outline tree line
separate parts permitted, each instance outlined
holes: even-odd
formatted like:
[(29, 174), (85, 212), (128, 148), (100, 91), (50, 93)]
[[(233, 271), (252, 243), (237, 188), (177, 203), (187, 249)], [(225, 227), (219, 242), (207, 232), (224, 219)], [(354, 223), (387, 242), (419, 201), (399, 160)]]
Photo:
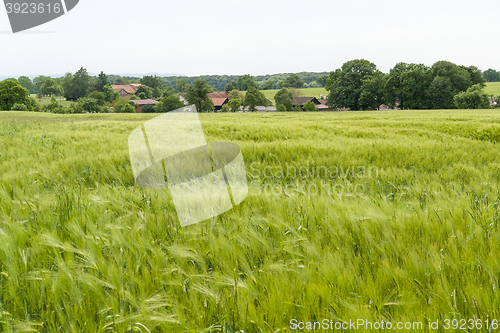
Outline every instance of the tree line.
[(406, 63), (397, 63), (387, 75), (378, 70), (375, 64), (363, 59), (356, 59), (344, 63), (342, 67), (330, 73), (326, 83), (326, 89), (329, 93), (327, 103), (330, 108), (347, 108), (351, 110), (373, 110), (385, 105), (391, 108), (410, 109), (418, 110), (423, 109), (487, 108), (489, 107), (489, 97), (481, 90), (485, 85), (485, 79), (482, 72), (476, 66), (460, 66), (447, 61), (439, 61), (429, 67), (422, 64)]

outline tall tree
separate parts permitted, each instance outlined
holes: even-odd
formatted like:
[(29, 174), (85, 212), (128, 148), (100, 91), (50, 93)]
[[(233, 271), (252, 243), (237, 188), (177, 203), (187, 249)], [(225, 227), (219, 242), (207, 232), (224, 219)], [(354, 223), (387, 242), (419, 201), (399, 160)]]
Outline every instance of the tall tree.
[(329, 93), (327, 105), (332, 108), (349, 108), (352, 110), (361, 110), (360, 99), (361, 93), (362, 91), (363, 81), (373, 75), (376, 70), (376, 65), (364, 59), (355, 59), (347, 62), (343, 64), (342, 68), (330, 73), (329, 77), (327, 80), (326, 89)]
[(256, 110), (256, 106), (268, 106), (268, 101), (264, 94), (256, 88), (252, 86), (249, 86), (247, 91), (245, 95), (245, 98), (243, 102), (243, 107), (249, 107), (249, 110), (253, 112), (254, 111)]
[(286, 111), (291, 111), (291, 110), (293, 106), (294, 98), (291, 91), (287, 88), (283, 88), (277, 92), (274, 97), (275, 103), (276, 106), (280, 105), (284, 105), (286, 107)]
[(304, 83), (297, 74), (290, 74), (282, 83), (282, 87), (301, 88), (304, 86)]
[(35, 86), (35, 92), (37, 95), (40, 91), (40, 88), (47, 78), (46, 76), (41, 75), (33, 79), (33, 83)]
[(18, 82), (32, 94), (36, 93), (35, 86), (30, 78), (25, 76), (20, 76), (18, 80)]
[(31, 111), (32, 109), (31, 101), (28, 97), (29, 91), (25, 88), (16, 80), (10, 80), (8, 79), (0, 82), (0, 110), (5, 111), (10, 111), (15, 104), (23, 104), (27, 106), (27, 110)]
[(101, 72), (98, 76), (96, 82), (96, 87), (99, 92), (103, 92), (106, 85), (109, 85), (109, 79), (107, 75), (102, 71)]
[(382, 104), (385, 104), (385, 90), (387, 79), (387, 75), (379, 71), (377, 71), (372, 75), (363, 80), (361, 91), (360, 100), (360, 105), (361, 109), (365, 109), (378, 110)]
[(321, 87), (325, 87), (326, 86), (326, 82), (328, 78), (328, 76), (327, 75), (323, 75), (321, 76), (316, 79), (316, 81)]
[(186, 88), (186, 87), (189, 83), (187, 78), (182, 78), (176, 81), (176, 88), (179, 93), (184, 93)]
[(483, 77), (485, 78), (486, 82), (500, 82), (500, 72), (497, 72), (496, 70), (489, 68), (489, 69), (483, 72)]
[(207, 82), (201, 79), (195, 79), (192, 85), (186, 86), (186, 91), (185, 98), (189, 104), (194, 104), (199, 112), (208, 112), (214, 110), (214, 106), (213, 102), (207, 95), (213, 91), (211, 87), (209, 86)]
[(432, 74), (430, 68), (422, 64), (417, 64), (397, 63), (394, 68), (390, 70), (386, 85), (386, 102), (389, 106), (393, 107), (397, 105), (402, 109), (424, 109), (428, 106), (427, 93), (430, 82), (432, 79)]
[(140, 81), (141, 84), (144, 85), (148, 86), (154, 89), (155, 88), (161, 88), (163, 85), (163, 80), (155, 75), (156, 76), (144, 76)]
[(247, 91), (249, 87), (257, 87), (257, 85), (254, 80), (253, 77), (248, 74), (241, 76), (238, 79), (238, 89), (241, 91)]
[(454, 93), (450, 79), (447, 77), (440, 76), (436, 76), (431, 83), (428, 92), (428, 107), (431, 109), (450, 109), (455, 107), (454, 100), (453, 100), (455, 93)]
[(54, 79), (50, 78), (47, 78), (44, 83), (41, 87), (40, 90), (40, 94), (44, 95), (45, 96), (51, 96), (56, 95), (54, 96), (59, 96), (63, 94), (63, 88), (59, 85), (57, 83)]

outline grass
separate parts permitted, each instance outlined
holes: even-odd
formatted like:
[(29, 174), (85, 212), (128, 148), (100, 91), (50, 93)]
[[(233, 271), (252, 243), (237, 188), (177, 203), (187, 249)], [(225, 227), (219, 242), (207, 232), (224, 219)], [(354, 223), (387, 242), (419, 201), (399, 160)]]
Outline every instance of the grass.
[(499, 180), (500, 112), (491, 110), (449, 110), (445, 111), (201, 114), (201, 120), (209, 142), (227, 141), (239, 144), (246, 162), (250, 193), (244, 202), (224, 215), (181, 229), (168, 191), (143, 190), (135, 186), (129, 161), (127, 141), (130, 131), (156, 115), (126, 114), (58, 115), (16, 112), (0, 112), (0, 325), (3, 332), (213, 332), (287, 332), (292, 318), (303, 322), (326, 319), (338, 322), (360, 319), (372, 321), (421, 322), (425, 328), (430, 321), (450, 319), (500, 319), (499, 277), (500, 229)]
[(485, 86), (484, 90), (489, 96), (492, 95), (496, 97), (500, 96), (500, 82), (490, 82), (486, 83), (486, 88)]
[[(46, 105), (50, 104), (51, 100), (51, 98), (49, 97), (42, 97), (42, 100), (38, 99), (36, 94), (31, 94), (31, 97), (35, 98), (37, 102), (41, 104), (42, 105)], [(65, 107), (69, 107), (76, 102), (64, 100), (64, 97), (56, 97), (57, 101), (63, 106)]]

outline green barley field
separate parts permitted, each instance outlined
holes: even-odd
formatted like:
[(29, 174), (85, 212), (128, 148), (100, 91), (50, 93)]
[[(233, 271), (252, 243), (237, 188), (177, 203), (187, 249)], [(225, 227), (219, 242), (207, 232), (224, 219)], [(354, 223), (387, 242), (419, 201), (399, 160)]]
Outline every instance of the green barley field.
[[(422, 329), (415, 325), (410, 331), (428, 331), (429, 322), (452, 320), (477, 320), (483, 323), (483, 331), (498, 332), (500, 313), (500, 112), (495, 110), (452, 110), (436, 111), (200, 114), (208, 142), (225, 141), (240, 145), (245, 161), (250, 189), (247, 199), (234, 209), (208, 221), (181, 228), (169, 192), (139, 189), (135, 184), (128, 154), (128, 134), (155, 114), (131, 114), (54, 115), (38, 113), (0, 112), (0, 331), (6, 332), (291, 332), (291, 322), (329, 321), (335, 325), (354, 321), (422, 323)], [(373, 331), (363, 326), (359, 331)]]

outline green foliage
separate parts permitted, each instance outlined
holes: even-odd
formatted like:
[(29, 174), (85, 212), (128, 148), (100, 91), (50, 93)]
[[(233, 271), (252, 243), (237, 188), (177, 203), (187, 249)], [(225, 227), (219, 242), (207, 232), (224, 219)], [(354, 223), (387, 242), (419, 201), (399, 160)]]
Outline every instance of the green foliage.
[(175, 110), (183, 107), (184, 103), (180, 100), (179, 95), (175, 94), (174, 94), (162, 98), (159, 102), (155, 107), (155, 112), (159, 113), (163, 113)]
[(446, 109), (454, 107), (453, 99), (455, 94), (453, 88), (452, 84), (449, 78), (441, 76), (436, 76), (430, 85), (428, 93), (428, 102), (429, 108), (434, 109)]
[[(61, 104), (58, 102), (54, 96), (52, 96), (49, 104), (45, 105), (43, 105), (42, 110), (44, 112), (51, 112), (53, 113), (57, 111), (57, 110), (61, 111), (64, 110), (59, 108), (61, 108)], [(65, 112), (60, 112), (63, 113)]]
[(0, 110), (8, 111), (12, 109), (15, 104), (24, 104), (30, 112), (32, 109), (31, 102), (28, 96), (30, 92), (25, 88), (16, 80), (5, 80), (0, 82)]
[(254, 80), (253, 77), (248, 74), (241, 76), (238, 79), (238, 89), (241, 91), (246, 91), (251, 87), (257, 88), (257, 85)]
[(318, 109), (315, 104), (311, 101), (306, 101), (308, 102), (304, 103), (303, 108), (304, 111), (318, 111)]
[(397, 104), (402, 109), (424, 109), (428, 107), (428, 99), (427, 101), (428, 88), (432, 79), (432, 72), (430, 68), (422, 64), (417, 64), (397, 63), (393, 69), (391, 69), (386, 83), (386, 91), (385, 98), (387, 105), (394, 108)]
[(103, 106), (105, 105), (107, 101), (106, 100), (107, 97), (105, 93), (96, 91), (93, 91), (86, 96), (88, 97), (97, 100), (99, 106)]
[(186, 91), (185, 98), (188, 103), (195, 105), (198, 112), (208, 112), (214, 110), (214, 105), (212, 100), (208, 98), (207, 94), (213, 92), (212, 88), (208, 84), (205, 80), (197, 79), (192, 83), (194, 84), (186, 86)]
[(385, 92), (388, 76), (383, 73), (379, 71), (375, 71), (372, 75), (362, 80), (362, 84), (360, 97), (359, 102), (361, 109), (368, 110), (378, 110), (381, 105), (386, 103), (385, 98)]
[(223, 104), (225, 105), (222, 105), (220, 112), (221, 112), (225, 113), (230, 112), (230, 108), (228, 104)]
[(109, 79), (107, 75), (102, 71), (101, 71), (96, 80), (96, 90), (100, 92), (104, 92), (104, 90), (105, 86), (109, 85)]
[(432, 65), (432, 72), (433, 78), (437, 76), (448, 77), (452, 85), (453, 91), (456, 95), (458, 92), (465, 91), (472, 86), (471, 76), (468, 70), (453, 63), (446, 61), (439, 61)]
[(286, 88), (282, 88), (282, 89), (278, 91), (274, 97), (275, 103), (277, 105), (279, 104), (285, 106), (286, 110), (284, 111), (288, 111), (292, 110), (294, 100), (294, 96), (290, 90)]
[(227, 95), (230, 91), (237, 90), (237, 83), (233, 81), (228, 83), (227, 83), (224, 90)]
[(363, 91), (363, 81), (374, 75), (376, 68), (375, 64), (363, 59), (355, 59), (347, 62), (343, 64), (342, 68), (330, 73), (329, 77), (327, 80), (326, 89), (329, 93), (327, 104), (331, 108), (349, 108), (352, 110), (359, 110), (366, 107), (366, 105), (360, 105), (360, 98)]
[(97, 113), (102, 112), (102, 109), (99, 103), (99, 100), (89, 97), (79, 98), (78, 102), (84, 111), (90, 113)]
[(485, 109), (489, 107), (490, 101), (488, 95), (482, 91), (482, 84), (476, 84), (468, 89), (466, 92), (461, 92), (455, 95), (454, 99), (455, 107), (459, 109)]
[(40, 94), (44, 95), (45, 96), (62, 96), (64, 92), (62, 86), (58, 85), (56, 81), (55, 80), (51, 78), (47, 78), (40, 88)]
[(235, 89), (236, 90), (232, 90), (227, 93), (230, 100), (234, 99), (238, 99), (243, 100), (245, 96), (243, 93)]
[(41, 106), (37, 101), (35, 98), (31, 97), (30, 98), (30, 102), (32, 107), (32, 111), (39, 112), (41, 110)]
[(167, 97), (175, 94), (175, 90), (170, 86), (165, 86), (163, 91), (161, 97)]
[(483, 76), (487, 83), (488, 82), (500, 82), (500, 72), (497, 71), (493, 69), (490, 68), (484, 72), (483, 75)]
[(116, 85), (126, 85), (130, 84), (129, 80), (123, 77), (119, 77), (115, 79), (113, 84)]
[(327, 82), (328, 76), (329, 75), (323, 75), (321, 76), (316, 79), (316, 81), (321, 87), (325, 87)]
[(187, 78), (182, 78), (176, 81), (176, 88), (179, 93), (184, 93), (187, 85), (189, 84), (189, 80), (188, 82)]
[(113, 104), (114, 112), (117, 113), (134, 113), (136, 109), (135, 105), (131, 104), (134, 102), (129, 102), (127, 99), (123, 98), (118, 98)]
[(28, 107), (24, 104), (19, 103), (15, 103), (11, 109), (13, 111), (28, 111)]
[(242, 104), (241, 99), (237, 98), (234, 98), (229, 100), (229, 105), (232, 112), (236, 112), (239, 111)]
[(17, 81), (25, 88), (31, 93), (29, 94), (34, 94), (37, 92), (35, 86), (30, 78), (25, 76), (20, 76)]
[(281, 104), (277, 104), (276, 107), (278, 112), (281, 112), (288, 111), (287, 107), (285, 105)]
[(144, 76), (140, 81), (141, 84), (149, 87), (154, 89), (155, 88), (161, 88), (164, 84), (161, 78), (156, 76)]
[(151, 96), (154, 99), (158, 99), (162, 96), (162, 92), (161, 92), (160, 88), (157, 87), (153, 89)]
[(154, 106), (149, 104), (143, 107), (141, 112), (144, 113), (155, 113), (156, 111)]
[(258, 106), (268, 106), (268, 101), (264, 94), (256, 88), (253, 86), (249, 86), (244, 98), (243, 105), (244, 108), (248, 107), (250, 112), (251, 111), (256, 111), (255, 107)]
[(41, 87), (45, 81), (48, 77), (41, 75), (33, 79), (33, 83), (35, 87), (34, 88), (34, 93), (38, 94), (40, 91)]
[(88, 94), (90, 90), (90, 86), (91, 78), (88, 73), (86, 69), (82, 67), (73, 75), (71, 73), (67, 73), (63, 80), (64, 97), (65, 97), (69, 100), (77, 101), (80, 98), (84, 97)]
[(280, 82), (281, 86), (281, 87), (288, 88), (286, 87), (295, 88), (302, 88), (304, 85), (304, 83), (297, 74), (290, 74), (284, 81)]
[(116, 100), (116, 99), (120, 97), (119, 93), (113, 89), (110, 85), (105, 85), (102, 90), (105, 96), (106, 103), (107, 102), (112, 102)]
[(302, 107), (300, 105), (296, 104), (295, 103), (292, 107), (291, 111), (298, 112), (303, 111)]
[(263, 84), (262, 84), (260, 89), (263, 90), (269, 90), (274, 88), (274, 81), (272, 80), (268, 80)]
[(481, 87), (485, 87), (485, 83), (486, 81), (483, 76), (481, 70), (479, 69), (475, 66), (470, 66), (466, 67), (464, 66), (460, 66), (461, 68), (466, 70), (469, 74), (471, 82), (470, 85), (475, 85), (479, 84)]
[(144, 85), (140, 85), (142, 86), (139, 86), (135, 94), (140, 98), (138, 99), (148, 99), (152, 98), (153, 90), (153, 89), (148, 86)]

